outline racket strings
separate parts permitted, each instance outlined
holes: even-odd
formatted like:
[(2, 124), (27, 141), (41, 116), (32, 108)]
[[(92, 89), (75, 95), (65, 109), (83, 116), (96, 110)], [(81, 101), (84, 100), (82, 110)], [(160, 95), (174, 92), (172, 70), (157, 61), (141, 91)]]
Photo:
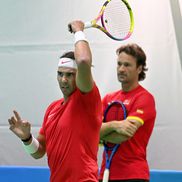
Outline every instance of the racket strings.
[(124, 116), (123, 110), (122, 110), (120, 105), (119, 104), (115, 104), (114, 106), (113, 104), (111, 108), (110, 106), (110, 108), (105, 119), (106, 123), (108, 121), (116, 120), (121, 121), (119, 120), (123, 120)]
[[(124, 116), (124, 113), (122, 109), (120, 104), (113, 104), (109, 109), (107, 113), (107, 114), (104, 119), (105, 119), (105, 122), (113, 121), (114, 120), (119, 121), (123, 120)], [(113, 150), (113, 149), (115, 145), (115, 144), (109, 142), (107, 143), (106, 143), (108, 150), (108, 152)]]
[(108, 32), (114, 37), (120, 39), (125, 38), (128, 34), (130, 32), (131, 22), (130, 14), (128, 8), (125, 4), (125, 3), (120, 0), (114, 0), (109, 3), (108, 4), (105, 9), (103, 16), (103, 25)]

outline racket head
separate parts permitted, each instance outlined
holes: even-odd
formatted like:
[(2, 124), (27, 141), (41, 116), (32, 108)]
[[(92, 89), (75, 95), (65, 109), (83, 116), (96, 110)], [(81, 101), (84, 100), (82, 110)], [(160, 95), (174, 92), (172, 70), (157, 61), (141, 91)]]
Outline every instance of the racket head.
[(101, 21), (102, 25), (106, 31), (105, 33), (111, 38), (115, 40), (122, 41), (128, 39), (131, 35), (134, 29), (134, 18), (132, 10), (129, 4), (126, 0), (111, 0), (110, 3), (108, 3), (101, 17)]
[[(134, 28), (134, 18), (132, 10), (127, 0), (107, 0), (103, 5), (96, 19), (92, 20), (90, 24), (91, 27), (97, 28), (102, 31), (113, 40), (121, 41), (125, 40), (129, 38), (133, 32)], [(101, 25), (97, 24), (97, 23), (100, 19), (101, 21)]]
[[(109, 103), (104, 112), (104, 117), (103, 122), (107, 122), (115, 120), (119, 121), (123, 120), (127, 118), (127, 111), (125, 105), (120, 101), (116, 101), (118, 100), (114, 101), (113, 101)], [(115, 144), (107, 143), (104, 142), (104, 146), (107, 151), (112, 150), (115, 146)]]
[(126, 119), (127, 115), (127, 111), (125, 105), (120, 101), (113, 101), (109, 103), (108, 104), (108, 105), (105, 110), (104, 113), (104, 117), (103, 122), (108, 122), (114, 120), (119, 120), (117, 121), (121, 120)]

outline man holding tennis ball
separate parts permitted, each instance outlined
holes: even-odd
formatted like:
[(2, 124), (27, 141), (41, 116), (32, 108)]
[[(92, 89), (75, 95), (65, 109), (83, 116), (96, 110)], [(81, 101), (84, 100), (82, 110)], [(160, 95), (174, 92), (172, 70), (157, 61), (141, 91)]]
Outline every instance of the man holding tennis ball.
[(54, 102), (52, 102), (46, 110), (42, 126), (36, 139), (31, 133), (31, 126), (30, 122), (23, 120), (17, 111), (13, 111), (14, 115), (9, 119), (10, 129), (14, 134), (20, 138), (27, 153), (36, 159), (43, 157), (46, 152), (48, 159), (48, 164), (51, 172), (50, 181), (53, 182), (94, 182), (98, 181), (98, 174), (97, 155), (99, 139), (99, 133), (102, 121), (101, 108), (101, 100), (99, 91), (93, 79), (91, 70), (92, 58), (90, 48), (87, 40), (83, 31), (85, 25), (80, 21), (74, 21), (69, 24), (75, 37), (75, 48), (74, 52), (71, 51), (64, 54), (60, 57), (58, 65), (57, 76), (58, 83), (64, 97)]

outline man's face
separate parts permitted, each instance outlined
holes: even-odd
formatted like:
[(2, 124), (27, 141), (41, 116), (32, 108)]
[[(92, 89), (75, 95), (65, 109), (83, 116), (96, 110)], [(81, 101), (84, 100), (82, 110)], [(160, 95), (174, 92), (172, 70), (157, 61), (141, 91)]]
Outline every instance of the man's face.
[(123, 84), (132, 84), (138, 82), (138, 78), (141, 71), (141, 66), (137, 67), (136, 57), (135, 59), (134, 57), (123, 52), (119, 54), (117, 61), (117, 72), (118, 80)]
[(64, 98), (67, 98), (73, 93), (76, 88), (76, 80), (75, 82), (76, 74), (76, 69), (63, 67), (59, 67), (57, 73), (57, 78), (59, 85), (60, 88), (64, 96)]

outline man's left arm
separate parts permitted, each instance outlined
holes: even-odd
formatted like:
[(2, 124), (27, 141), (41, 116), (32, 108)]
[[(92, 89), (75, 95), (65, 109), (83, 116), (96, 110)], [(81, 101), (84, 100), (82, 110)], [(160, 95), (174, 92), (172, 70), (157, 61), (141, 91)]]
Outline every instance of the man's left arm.
[(105, 123), (102, 123), (102, 126), (100, 132), (100, 139), (106, 141), (106, 142), (117, 143), (121, 143), (125, 141), (126, 141), (132, 137), (133, 137), (136, 132), (142, 125), (142, 123), (137, 120), (131, 119), (125, 119), (127, 120), (119, 121), (113, 121)]

